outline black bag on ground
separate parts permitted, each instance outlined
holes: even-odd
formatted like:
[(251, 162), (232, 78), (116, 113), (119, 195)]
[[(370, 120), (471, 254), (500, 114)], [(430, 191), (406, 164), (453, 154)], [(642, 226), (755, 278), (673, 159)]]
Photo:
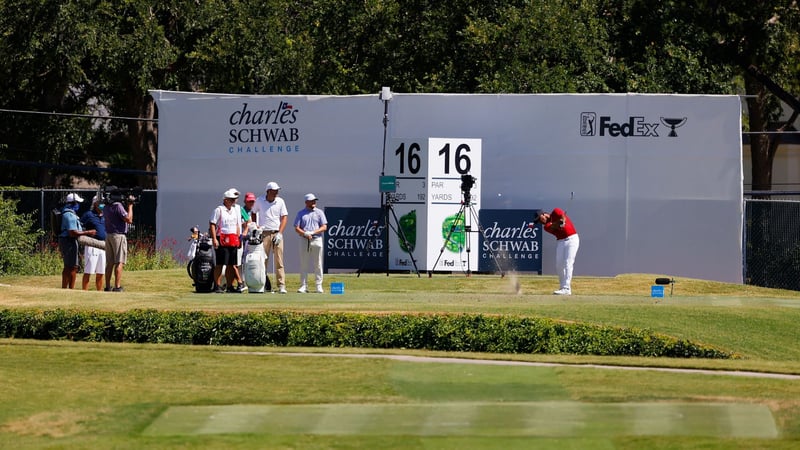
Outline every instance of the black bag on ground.
[(215, 257), (215, 252), (210, 238), (206, 236), (201, 236), (199, 240), (194, 258), (187, 263), (187, 271), (193, 282), (196, 292), (201, 293), (213, 292), (214, 282), (213, 272), (216, 264)]

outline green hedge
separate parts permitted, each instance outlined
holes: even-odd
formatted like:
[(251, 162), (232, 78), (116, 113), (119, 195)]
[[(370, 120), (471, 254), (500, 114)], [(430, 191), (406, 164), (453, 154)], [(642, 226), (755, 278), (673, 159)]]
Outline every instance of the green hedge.
[(122, 312), (63, 310), (6, 310), (0, 310), (0, 337), (25, 339), (208, 345), (330, 347), (425, 349), (430, 350), (468, 352), (601, 355), (697, 358), (733, 358), (733, 354), (709, 347), (640, 329), (611, 327), (561, 322), (552, 319), (461, 314), (437, 314), (423, 315), (401, 314), (373, 315), (353, 313), (305, 313), (278, 311), (243, 313), (222, 313), (133, 310)]

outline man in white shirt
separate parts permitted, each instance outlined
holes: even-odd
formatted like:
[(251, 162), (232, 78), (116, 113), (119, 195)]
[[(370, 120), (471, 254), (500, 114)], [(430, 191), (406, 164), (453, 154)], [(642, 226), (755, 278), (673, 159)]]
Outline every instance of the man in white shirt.
[(271, 251), (275, 270), (278, 292), (282, 294), (286, 293), (284, 261), (284, 253), (283, 234), (288, 218), (288, 212), (284, 200), (278, 196), (280, 187), (276, 182), (272, 181), (266, 184), (266, 194), (257, 198), (250, 215), (255, 215), (254, 221), (262, 230), (263, 244), (267, 259), (265, 265), (269, 260)]
[(233, 281), (241, 279), (237, 269), (237, 254), (240, 243), (240, 238), (242, 227), (242, 216), (239, 207), (236, 202), (240, 194), (234, 187), (225, 191), (223, 195), (223, 204), (215, 208), (209, 222), (209, 232), (216, 255), (216, 265), (214, 269), (214, 275), (215, 285), (214, 292), (221, 293), (226, 292), (221, 288), (222, 269), (224, 265), (226, 282), (228, 292), (243, 293), (244, 286), (240, 285), (234, 288)]

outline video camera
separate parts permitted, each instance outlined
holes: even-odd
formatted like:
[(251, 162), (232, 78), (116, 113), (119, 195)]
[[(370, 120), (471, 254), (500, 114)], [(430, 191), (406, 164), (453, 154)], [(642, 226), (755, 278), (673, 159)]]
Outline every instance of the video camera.
[(137, 204), (140, 202), (142, 193), (142, 188), (138, 187), (132, 188), (119, 188), (115, 186), (107, 186), (102, 189), (100, 197), (103, 203), (108, 204), (119, 202), (126, 204)]
[(478, 179), (468, 174), (463, 174), (465, 175), (461, 175), (461, 191), (465, 193), (469, 193), (474, 186), (474, 185), (477, 180)]

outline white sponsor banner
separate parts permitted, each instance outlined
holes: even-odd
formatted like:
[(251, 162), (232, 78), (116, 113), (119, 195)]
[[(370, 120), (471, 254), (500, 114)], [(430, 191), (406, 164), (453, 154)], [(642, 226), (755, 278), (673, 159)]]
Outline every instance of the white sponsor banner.
[[(737, 96), (606, 94), (469, 95), (465, 94), (395, 94), (388, 106), (388, 139), (410, 136), (429, 138), (448, 136), (482, 141), (482, 170), (479, 178), (481, 207), (496, 209), (567, 208), (582, 239), (575, 267), (575, 275), (613, 275), (632, 272), (742, 282), (742, 195), (741, 104)], [(291, 218), (303, 207), (302, 195), (310, 191), (320, 197), (319, 206), (380, 207), (380, 194), (375, 183), (383, 168), (383, 162), (396, 148), (383, 149), (383, 102), (376, 96), (251, 96), (152, 91), (159, 108), (159, 136), (157, 236), (160, 242), (184, 242), (191, 225), (207, 228), (208, 218), (228, 187), (263, 195), (267, 181), (278, 181)], [(555, 239), (546, 234), (542, 240), (543, 273), (553, 275)], [(287, 270), (297, 271), (298, 251), (294, 234), (287, 232)], [(176, 256), (186, 251), (176, 248)]]

